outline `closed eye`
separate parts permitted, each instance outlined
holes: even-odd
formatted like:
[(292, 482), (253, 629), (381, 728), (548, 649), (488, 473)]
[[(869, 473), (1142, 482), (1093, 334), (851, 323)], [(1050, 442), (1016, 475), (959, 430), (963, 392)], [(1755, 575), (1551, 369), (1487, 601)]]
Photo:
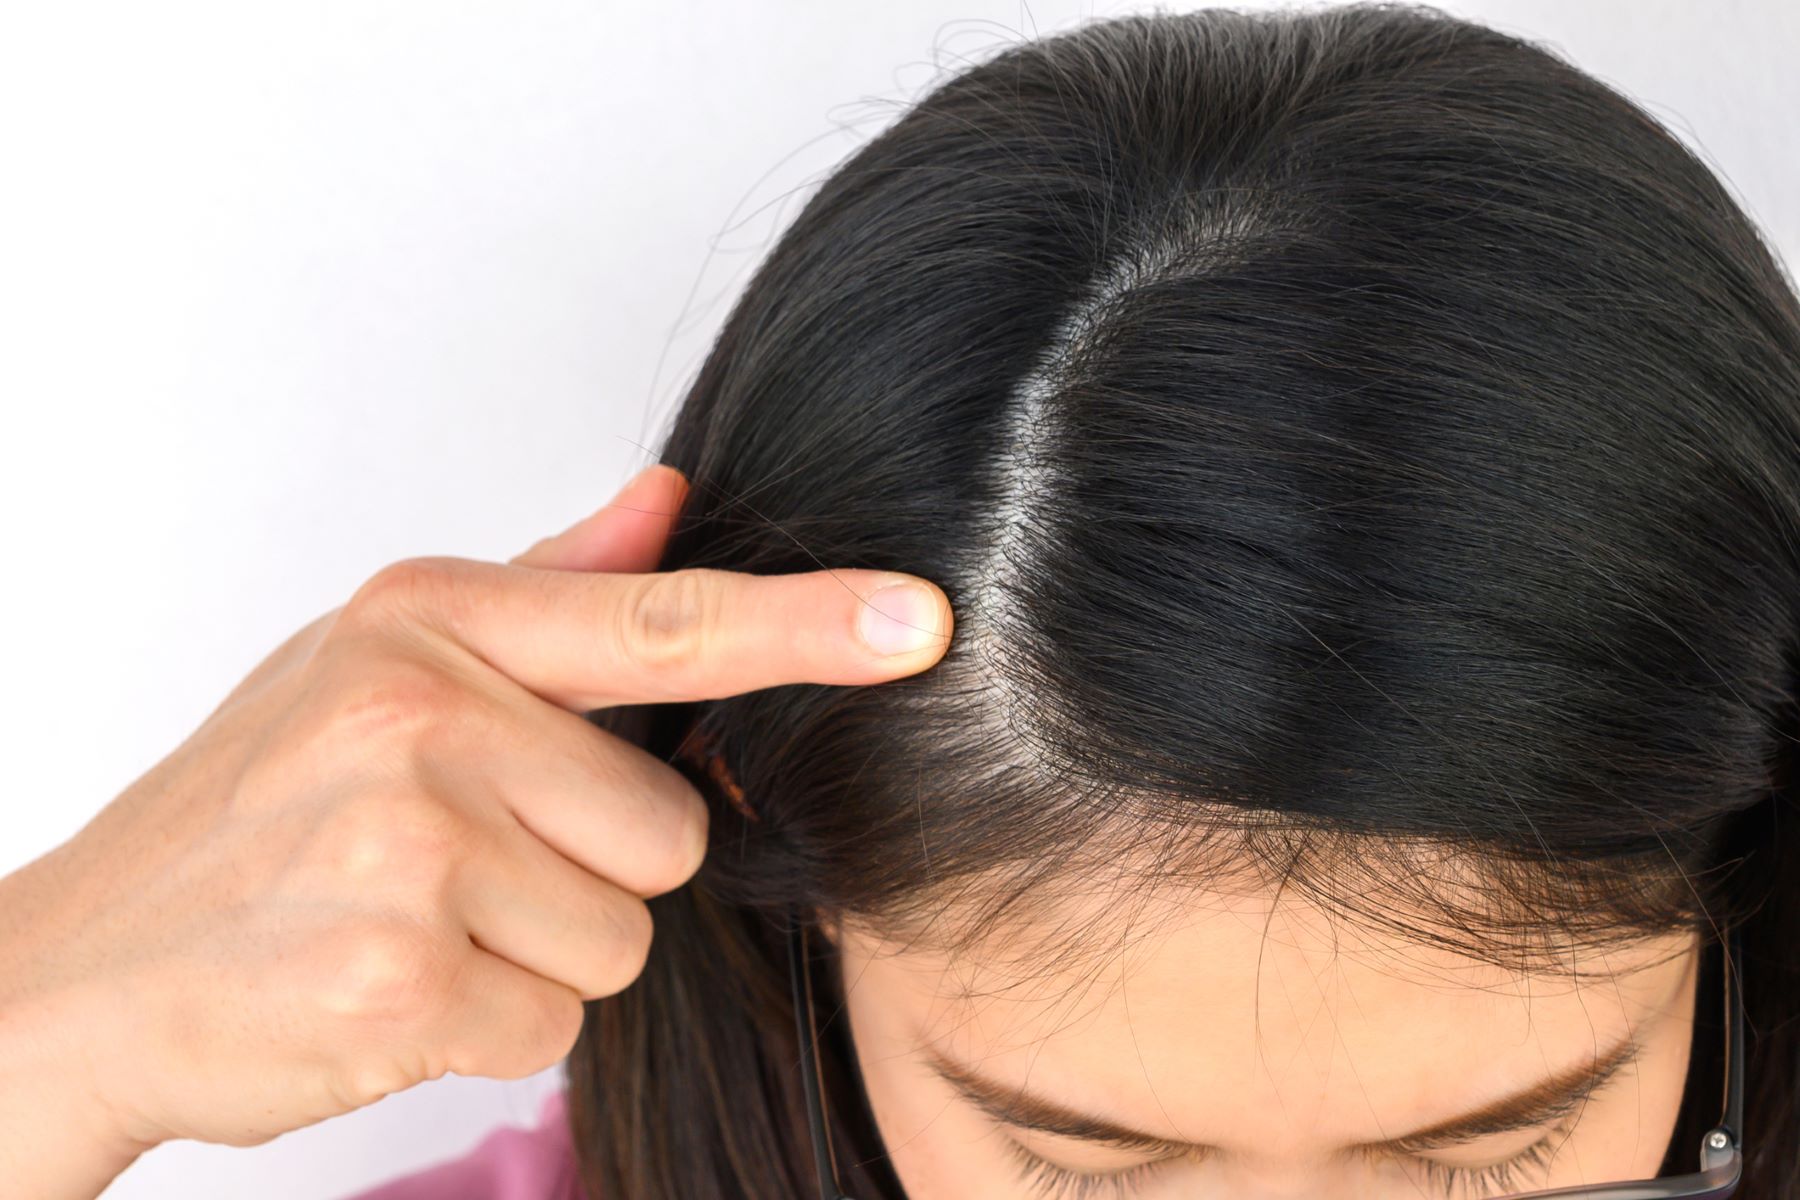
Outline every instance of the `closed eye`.
[[(1415, 1156), (1407, 1156), (1433, 1190), (1450, 1200), (1465, 1200), (1519, 1192), (1532, 1175), (1548, 1166), (1558, 1146), (1574, 1123), (1572, 1118), (1507, 1160), (1477, 1168), (1454, 1166)], [(1004, 1146), (1017, 1165), (1022, 1181), (1044, 1200), (1094, 1200), (1102, 1196), (1118, 1200), (1131, 1200), (1138, 1188), (1166, 1168), (1171, 1159), (1159, 1159), (1112, 1172), (1078, 1172), (1060, 1166), (1029, 1151), (1013, 1138), (1003, 1138)]]
[[(1345, 1147), (1342, 1154), (1367, 1160), (1399, 1160), (1450, 1197), (1487, 1194), (1487, 1189), (1549, 1162), (1560, 1139), (1570, 1131), (1591, 1097), (1625, 1075), (1640, 1053), (1643, 1025), (1602, 1054), (1518, 1092), (1447, 1121), (1392, 1138)], [(1217, 1152), (1215, 1147), (1199, 1142), (1172, 1142), (1091, 1114), (1085, 1114), (984, 1077), (928, 1045), (926, 1063), (979, 1111), (1006, 1128), (1034, 1130), (1127, 1152), (1161, 1154), (1159, 1158), (1119, 1171), (1100, 1173), (1072, 1171), (1028, 1151), (1014, 1138), (1005, 1139), (1022, 1177), (1046, 1200), (1083, 1200), (1100, 1195), (1129, 1200), (1135, 1189), (1176, 1159), (1188, 1161)], [(1470, 1143), (1505, 1132), (1544, 1128), (1551, 1120), (1557, 1123), (1532, 1144), (1505, 1161), (1476, 1168), (1453, 1166), (1425, 1157), (1428, 1153)]]
[[(1116, 1171), (1100, 1173), (1078, 1172), (1057, 1165), (1028, 1150), (1014, 1138), (1002, 1137), (1003, 1145), (1018, 1167), (1021, 1179), (1043, 1200), (1092, 1200), (1104, 1196), (1119, 1200), (1126, 1200), (1135, 1195), (1138, 1187), (1166, 1168), (1171, 1158), (1154, 1160)], [(1179, 1156), (1190, 1161), (1192, 1156)]]

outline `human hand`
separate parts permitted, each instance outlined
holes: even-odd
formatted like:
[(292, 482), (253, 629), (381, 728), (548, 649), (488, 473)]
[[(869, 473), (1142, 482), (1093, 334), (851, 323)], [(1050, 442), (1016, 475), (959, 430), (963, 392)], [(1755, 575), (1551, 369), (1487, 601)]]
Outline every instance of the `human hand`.
[[(503, 564), (444, 557), (405, 559), (374, 574), (346, 603), (296, 633), (250, 674), (184, 743), (125, 791), (69, 842), (0, 883), (0, 1045), (15, 1085), (0, 1085), (0, 1165), (46, 1185), (23, 1195), (91, 1195), (147, 1147), (178, 1137), (249, 1146), (447, 1073), (517, 1078), (555, 1064), (576, 1040), (586, 999), (619, 992), (641, 972), (653, 935), (645, 899), (681, 886), (701, 866), (709, 826), (704, 802), (678, 770), (578, 715), (598, 707), (714, 698), (786, 683), (869, 684), (925, 670), (944, 653), (952, 620), (943, 592), (927, 583), (923, 613), (902, 611), (880, 587), (914, 577), (865, 569), (762, 576), (707, 569), (653, 572), (687, 487), (679, 471), (652, 466), (598, 513)], [(884, 654), (858, 638), (859, 620), (904, 633), (882, 610), (920, 628), (921, 648)], [(85, 1162), (87, 1175), (59, 1163), (58, 1136)]]

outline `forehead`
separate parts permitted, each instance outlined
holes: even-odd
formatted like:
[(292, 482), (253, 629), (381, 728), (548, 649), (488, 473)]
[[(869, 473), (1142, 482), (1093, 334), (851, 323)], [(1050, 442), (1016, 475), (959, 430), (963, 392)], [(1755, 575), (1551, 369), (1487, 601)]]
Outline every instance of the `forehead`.
[[(1298, 1150), (1374, 1140), (1425, 1125), (1588, 1061), (1643, 1024), (1676, 1007), (1694, 959), (1687, 934), (1574, 956), (1576, 971), (1510, 971), (1425, 942), (1358, 927), (1304, 902), (1257, 895), (1188, 892), (1142, 901), (1141, 920), (1083, 922), (1099, 899), (1056, 906), (1065, 927), (1114, 930), (1102, 951), (1032, 958), (973, 950), (953, 957), (921, 943), (886, 943), (852, 929), (843, 933), (843, 963), (861, 1042), (865, 1025), (889, 1047), (924, 1042), (983, 1073), (1166, 1137), (1227, 1142), (1251, 1135)], [(997, 949), (1006, 932), (996, 929), (987, 943)], [(1042, 922), (1029, 936), (1044, 941)]]

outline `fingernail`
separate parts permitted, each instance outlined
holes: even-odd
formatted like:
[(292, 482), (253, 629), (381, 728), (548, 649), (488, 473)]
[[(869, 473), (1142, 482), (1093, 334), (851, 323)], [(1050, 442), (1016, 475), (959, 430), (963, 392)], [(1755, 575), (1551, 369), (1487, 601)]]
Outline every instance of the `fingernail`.
[(916, 582), (885, 585), (868, 597), (860, 612), (859, 625), (861, 635), (867, 644), (879, 654), (890, 655), (914, 652), (940, 641), (938, 627), (942, 605), (930, 589)]

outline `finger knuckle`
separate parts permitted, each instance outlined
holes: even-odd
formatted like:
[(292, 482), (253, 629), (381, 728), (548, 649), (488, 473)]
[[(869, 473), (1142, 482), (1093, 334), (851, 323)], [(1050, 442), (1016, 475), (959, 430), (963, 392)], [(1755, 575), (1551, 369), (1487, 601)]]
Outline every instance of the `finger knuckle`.
[(683, 670), (705, 660), (708, 645), (717, 623), (721, 572), (705, 568), (694, 568), (644, 576), (621, 608), (624, 624), (619, 637), (630, 659), (653, 671)]
[(219, 1140), (221, 1144), (240, 1149), (254, 1148), (266, 1144), (284, 1132), (278, 1127), (242, 1127), (223, 1133)]
[(461, 860), (471, 838), (469, 823), (455, 808), (418, 788), (399, 788), (380, 793), (362, 793), (337, 806), (321, 831), (322, 857), (330, 870), (353, 887), (379, 879), (390, 891), (409, 880), (429, 884), (434, 891), (453, 865)]
[(637, 896), (625, 895), (609, 909), (608, 944), (605, 953), (598, 957), (604, 968), (589, 985), (595, 997), (614, 994), (625, 989), (641, 975), (647, 963), (653, 937), (653, 920), (647, 904)]
[(330, 1086), (333, 1098), (342, 1109), (357, 1109), (418, 1083), (403, 1063), (390, 1055), (378, 1053), (353, 1056), (340, 1062), (333, 1073)]
[(383, 566), (358, 587), (344, 607), (337, 624), (357, 624), (372, 620), (385, 622), (401, 614), (418, 611), (422, 600), (433, 591), (442, 587), (451, 573), (454, 560), (439, 556), (416, 556), (398, 560)]
[(584, 1022), (585, 1008), (582, 998), (568, 988), (546, 989), (548, 995), (539, 1008), (533, 1030), (528, 1033), (527, 1042), (535, 1052), (531, 1057), (536, 1061), (528, 1064), (534, 1072), (567, 1057), (578, 1039)]
[(397, 917), (369, 918), (340, 927), (323, 950), (318, 977), (318, 1002), (330, 1015), (358, 1023), (377, 1022), (416, 1025), (431, 1021), (445, 1001), (450, 955), (433, 932), (418, 922)]
[(520, 1078), (535, 1074), (568, 1057), (581, 1035), (586, 1011), (583, 999), (567, 986), (547, 984), (519, 997), (508, 1011), (503, 1037), (488, 1036), (480, 1040), (464, 1039), (452, 1048), (448, 1057), (451, 1070), (459, 1074), (473, 1074), (502, 1079)]
[(685, 797), (672, 808), (676, 811), (663, 823), (668, 832), (665, 844), (653, 864), (657, 868), (655, 880), (664, 891), (673, 890), (688, 882), (700, 869), (708, 852), (710, 832), (710, 814), (704, 801), (695, 793)]
[[(703, 795), (676, 770), (646, 757), (643, 750), (608, 732), (598, 739), (584, 739), (581, 759), (597, 794), (605, 796), (618, 814), (617, 832), (630, 842), (629, 862), (631, 891), (654, 895), (680, 887), (699, 871), (710, 848), (711, 814)], [(635, 760), (645, 760), (656, 773), (647, 777)]]

